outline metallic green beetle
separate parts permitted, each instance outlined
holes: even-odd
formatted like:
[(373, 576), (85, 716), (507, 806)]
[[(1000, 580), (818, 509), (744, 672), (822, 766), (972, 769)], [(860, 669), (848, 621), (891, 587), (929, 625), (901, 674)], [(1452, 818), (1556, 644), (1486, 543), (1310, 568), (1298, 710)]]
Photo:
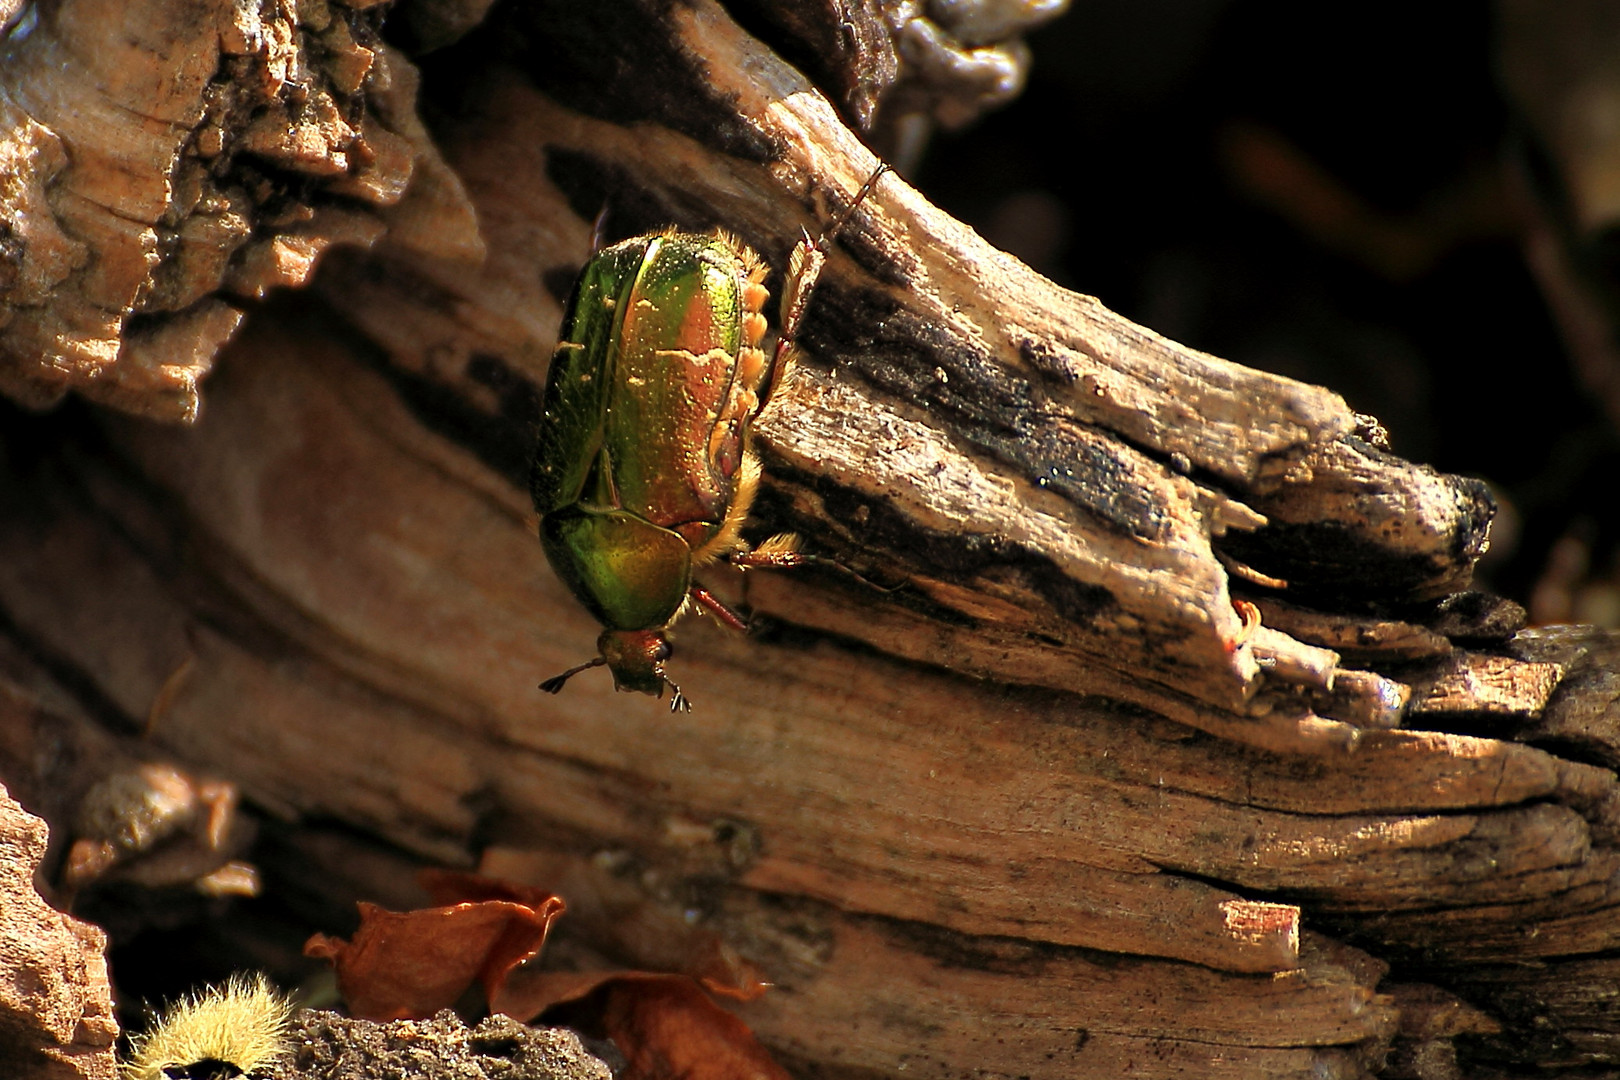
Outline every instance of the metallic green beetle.
[(573, 288), (548, 377), (531, 485), (544, 552), (558, 575), (603, 627), (597, 657), (541, 684), (541, 689), (556, 694), (574, 673), (606, 664), (618, 689), (662, 696), (666, 684), (673, 692), (671, 711), (691, 708), (682, 691), (665, 675), (669, 625), (695, 602), (737, 630), (747, 625), (691, 577), (694, 568), (724, 560), (741, 567), (792, 567), (805, 562), (792, 535), (776, 536), (751, 551), (740, 536), (758, 485), (760, 466), (749, 445), (751, 425), (791, 363), (791, 347), (832, 240), (887, 167), (878, 167), (837, 223), (813, 243), (807, 235), (794, 249), (785, 278), (777, 343), (766, 360), (766, 266), (751, 249), (722, 231), (702, 236), (670, 230), (624, 241), (594, 253)]

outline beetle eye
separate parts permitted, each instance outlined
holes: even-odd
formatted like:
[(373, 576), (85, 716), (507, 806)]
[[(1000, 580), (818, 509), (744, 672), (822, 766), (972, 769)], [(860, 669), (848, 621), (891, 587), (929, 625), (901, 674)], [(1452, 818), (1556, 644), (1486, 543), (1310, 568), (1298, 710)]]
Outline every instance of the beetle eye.
[(668, 641), (661, 641), (651, 650), (651, 656), (655, 662), (660, 662), (667, 661), (672, 654), (672, 647)]

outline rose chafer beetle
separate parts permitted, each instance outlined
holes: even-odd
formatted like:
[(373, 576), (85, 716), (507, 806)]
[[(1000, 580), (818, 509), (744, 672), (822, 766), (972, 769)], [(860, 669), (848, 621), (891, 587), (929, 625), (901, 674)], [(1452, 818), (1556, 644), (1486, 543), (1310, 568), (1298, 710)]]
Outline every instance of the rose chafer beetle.
[(792, 567), (805, 562), (792, 535), (778, 535), (750, 550), (740, 535), (758, 486), (761, 466), (750, 448), (751, 425), (791, 364), (793, 343), (831, 243), (886, 169), (879, 165), (839, 220), (813, 242), (807, 235), (796, 245), (786, 272), (775, 346), (766, 357), (766, 265), (749, 247), (722, 231), (701, 235), (672, 230), (636, 237), (595, 252), (581, 273), (567, 303), (547, 382), (531, 484), (543, 548), (555, 572), (599, 622), (598, 656), (540, 684), (543, 691), (557, 694), (570, 676), (606, 664), (618, 690), (656, 694), (672, 689), (671, 711), (690, 709), (687, 698), (665, 673), (669, 625), (695, 603), (737, 630), (746, 623), (693, 579), (693, 569), (722, 561), (741, 567)]

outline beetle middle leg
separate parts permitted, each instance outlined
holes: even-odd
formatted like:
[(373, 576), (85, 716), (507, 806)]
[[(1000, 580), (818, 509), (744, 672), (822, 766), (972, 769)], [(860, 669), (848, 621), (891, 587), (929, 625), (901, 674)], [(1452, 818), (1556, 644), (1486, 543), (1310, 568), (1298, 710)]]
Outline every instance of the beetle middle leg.
[(801, 567), (817, 560), (799, 550), (800, 538), (795, 533), (780, 533), (770, 537), (751, 550), (732, 552), (726, 559), (733, 565), (743, 569), (755, 568), (786, 569)]
[[(752, 550), (733, 550), (723, 556), (725, 561), (741, 569), (759, 568), (788, 569), (803, 566), (816, 560), (798, 550), (799, 538), (796, 534), (783, 533), (772, 536)], [(692, 584), (689, 589), (690, 601), (707, 611), (728, 627), (743, 632), (749, 630), (747, 621), (727, 606), (702, 585)]]

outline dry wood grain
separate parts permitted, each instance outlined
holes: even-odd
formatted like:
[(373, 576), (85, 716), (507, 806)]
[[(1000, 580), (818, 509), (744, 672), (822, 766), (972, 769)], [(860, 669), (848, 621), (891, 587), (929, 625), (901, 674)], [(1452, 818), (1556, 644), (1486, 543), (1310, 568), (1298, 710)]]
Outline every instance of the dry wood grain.
[[(863, 1076), (1361, 1076), (1391, 1066), (1414, 1076), (1493, 1052), (1535, 1026), (1515, 1061), (1572, 1068), (1601, 1065), (1616, 1027), (1597, 990), (1614, 946), (1619, 798), (1612, 638), (1517, 629), (1513, 610), (1463, 593), (1490, 517), (1483, 486), (1395, 459), (1332, 393), (1207, 357), (1051, 285), (887, 175), (841, 237), (806, 329), (804, 357), (758, 426), (768, 472), (761, 528), (795, 528), (859, 577), (829, 567), (776, 577), (716, 575), (715, 588), (747, 603), (759, 627), (746, 639), (697, 618), (680, 625), (678, 675), (697, 705), (678, 717), (584, 675), (554, 700), (537, 681), (582, 659), (597, 631), (545, 568), (533, 536), (525, 479), (541, 382), (561, 303), (605, 206), (612, 233), (664, 226), (733, 228), (779, 268), (800, 229), (817, 230), (846, 204), (875, 163), (833, 107), (715, 3), (625, 4), (613, 25), (561, 3), (412, 18), (449, 44), (419, 83), (405, 57), (352, 31), (376, 12), (301, 7), (262, 24), (277, 43), (224, 61), (199, 51), (170, 88), (174, 116), (114, 136), (64, 119), (45, 92), (120, 100), (74, 82), (36, 89), (12, 117), (7, 208), (25, 240), (4, 334), (7, 390), (31, 402), (74, 385), (96, 399), (164, 415), (190, 415), (196, 381), (247, 300), (271, 284), (309, 281), (314, 255), (341, 237), (371, 246), (329, 256), (311, 291), (249, 308), (188, 428), (78, 408), (0, 428), (0, 630), (26, 662), (3, 667), (5, 776), (68, 810), (104, 758), (158, 753), (228, 777), (295, 838), (270, 856), (334, 904), (359, 892), (408, 903), (417, 862), (483, 867), (541, 884), (566, 880), (575, 906), (576, 945), (619, 962), (681, 967), (719, 942), (760, 967), (781, 989), (746, 1008), (761, 1036), (805, 1070)], [(308, 176), (295, 222), (253, 202), (251, 238), (176, 212), (170, 169), (210, 130), (216, 159), (268, 159)], [(290, 99), (260, 83), (239, 91), (270, 113), (197, 110), (213, 89), (264, 71), (273, 57), (314, 56), (310, 88), (349, 105), (349, 136), (268, 116)], [(65, 0), (14, 43), (28, 70), (110, 31), (89, 0)], [(129, 49), (145, 70), (250, 16), (247, 8), (181, 27), (159, 18)], [(174, 360), (140, 375), (138, 329)], [(1264, 626), (1246, 626), (1232, 591), (1258, 600)]]

